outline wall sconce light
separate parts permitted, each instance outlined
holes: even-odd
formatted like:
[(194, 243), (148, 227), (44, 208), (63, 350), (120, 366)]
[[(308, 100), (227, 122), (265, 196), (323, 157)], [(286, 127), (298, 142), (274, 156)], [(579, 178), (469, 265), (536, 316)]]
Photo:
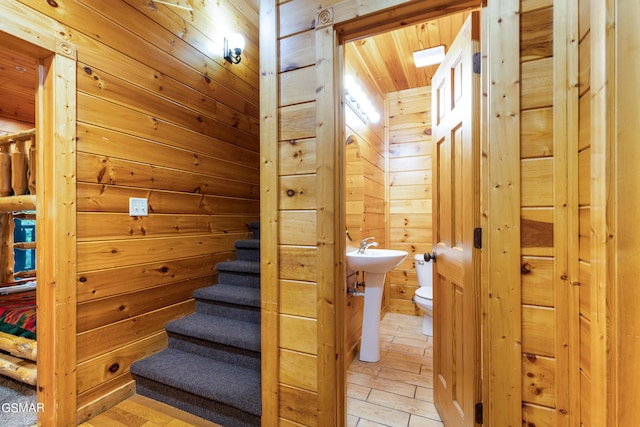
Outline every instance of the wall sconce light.
[(366, 94), (352, 76), (347, 75), (345, 78), (345, 99), (347, 103), (365, 124), (369, 121), (376, 123), (380, 120), (380, 114), (375, 109), (372, 103), (368, 98)]
[(232, 34), (228, 40), (225, 36), (224, 41), (224, 59), (233, 64), (238, 64), (241, 60), (241, 54), (244, 48), (245, 41), (243, 36), (239, 34)]

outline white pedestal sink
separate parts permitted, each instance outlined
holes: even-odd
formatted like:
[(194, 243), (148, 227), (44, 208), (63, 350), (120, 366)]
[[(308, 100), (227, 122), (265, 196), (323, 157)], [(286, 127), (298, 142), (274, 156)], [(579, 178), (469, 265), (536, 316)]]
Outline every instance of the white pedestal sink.
[(376, 362), (380, 360), (380, 349), (379, 340), (381, 303), (386, 273), (401, 263), (409, 254), (405, 251), (382, 249), (367, 249), (362, 252), (354, 251), (346, 253), (347, 267), (352, 271), (365, 271), (366, 277), (361, 345), (359, 360), (367, 362)]

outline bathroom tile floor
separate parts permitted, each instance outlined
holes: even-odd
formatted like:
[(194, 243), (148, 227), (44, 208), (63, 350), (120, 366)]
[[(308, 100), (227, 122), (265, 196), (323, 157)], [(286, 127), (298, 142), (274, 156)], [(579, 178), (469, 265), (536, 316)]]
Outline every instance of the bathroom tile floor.
[(347, 427), (376, 427), (380, 426), (405, 427), (442, 427), (443, 424), (433, 402), (432, 347), (432, 337), (423, 336), (420, 331), (422, 317), (393, 313), (387, 313), (382, 320), (380, 333), (381, 347), (381, 360), (375, 363), (359, 361), (357, 356), (347, 369)]

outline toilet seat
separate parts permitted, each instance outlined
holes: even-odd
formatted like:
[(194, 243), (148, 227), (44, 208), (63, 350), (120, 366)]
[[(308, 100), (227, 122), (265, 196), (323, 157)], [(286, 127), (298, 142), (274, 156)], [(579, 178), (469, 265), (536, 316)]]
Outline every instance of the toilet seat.
[(417, 289), (415, 293), (415, 296), (419, 297), (419, 298), (432, 300), (433, 298), (432, 287), (428, 286), (424, 286)]

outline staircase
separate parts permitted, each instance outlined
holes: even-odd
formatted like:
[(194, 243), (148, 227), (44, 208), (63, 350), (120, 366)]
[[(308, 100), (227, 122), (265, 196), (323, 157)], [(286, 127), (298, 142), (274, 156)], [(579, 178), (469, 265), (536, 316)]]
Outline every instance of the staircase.
[(216, 264), (219, 284), (195, 290), (194, 295), (196, 302), (196, 312), (166, 325), (169, 341), (167, 349), (132, 364), (131, 371), (136, 379), (137, 393), (168, 404), (203, 418), (228, 427), (259, 426), (261, 413), (260, 294), (259, 221), (251, 224), (253, 239), (236, 241), (237, 260)]

